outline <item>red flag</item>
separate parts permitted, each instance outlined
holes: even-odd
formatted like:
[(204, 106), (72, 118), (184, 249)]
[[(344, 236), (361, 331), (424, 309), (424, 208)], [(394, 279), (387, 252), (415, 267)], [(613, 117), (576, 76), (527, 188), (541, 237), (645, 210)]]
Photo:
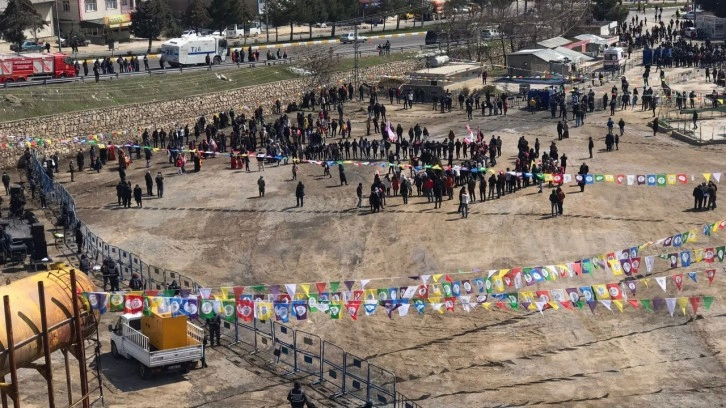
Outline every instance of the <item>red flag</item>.
[(450, 283), (453, 283), (453, 281), (449, 275), (447, 273), (445, 276), (445, 280)]
[(507, 273), (503, 278), (504, 283), (509, 287), (512, 287), (514, 284), (514, 276), (511, 271)]
[(572, 263), (572, 267), (576, 275), (578, 276), (582, 275), (582, 271), (581, 262), (577, 261), (579, 262), (576, 262)]
[(554, 173), (553, 178), (554, 183), (558, 184), (562, 183), (563, 177), (561, 174), (555, 174)]
[(706, 274), (708, 278), (709, 282), (709, 287), (713, 281), (715, 277), (716, 271), (717, 270), (713, 269), (711, 270), (706, 270)]
[(625, 177), (625, 175), (617, 175), (616, 178), (617, 184), (622, 185), (624, 181)]
[(326, 287), (326, 283), (324, 282), (319, 282), (315, 284), (317, 285), (316, 286), (318, 293), (322, 293), (325, 292)]
[(345, 306), (348, 312), (353, 320), (357, 320), (357, 316), (361, 301), (351, 300)]
[(637, 275), (638, 273), (639, 266), (641, 261), (641, 258), (639, 257), (634, 257), (636, 258), (631, 258), (631, 268), (632, 274)]
[(538, 290), (540, 291), (536, 291), (536, 295), (542, 303), (543, 302), (549, 302), (550, 300), (550, 294), (548, 290)]
[(573, 307), (571, 301), (560, 301), (560, 302), (566, 309), (573, 310)]
[(685, 174), (678, 174), (677, 177), (678, 182), (682, 183), (683, 184), (687, 184), (687, 175)]
[(689, 301), (693, 309), (694, 314), (698, 313), (697, 312), (700, 301), (700, 297), (691, 297), (690, 296)]
[(144, 303), (142, 295), (125, 295), (124, 308), (124, 314), (132, 314), (139, 313), (143, 312), (144, 307)]
[(673, 275), (672, 278), (679, 291), (682, 289), (683, 278), (683, 274), (675, 274), (677, 275)]
[(495, 305), (501, 309), (504, 309), (505, 307), (505, 306), (504, 302), (498, 301), (500, 302), (496, 302)]
[(621, 289), (619, 284), (615, 283), (608, 283), (610, 284), (606, 284), (610, 297), (614, 300), (622, 300), (623, 297)]
[(454, 312), (455, 300), (456, 299), (452, 297), (448, 297), (446, 298), (445, 299), (445, 305), (446, 309), (452, 312)]
[(252, 301), (248, 299), (236, 299), (236, 311), (238, 319), (243, 321), (248, 322), (252, 321), (254, 317), (254, 305)]
[(420, 299), (427, 299), (428, 297), (428, 286), (426, 285), (419, 285), (419, 287), (417, 293), (417, 297)]
[(714, 248), (706, 248), (705, 251), (705, 259), (706, 263), (713, 263), (714, 261), (714, 256), (715, 252)]
[(627, 301), (632, 306), (637, 309), (639, 308), (639, 302), (640, 301), (631, 299)]

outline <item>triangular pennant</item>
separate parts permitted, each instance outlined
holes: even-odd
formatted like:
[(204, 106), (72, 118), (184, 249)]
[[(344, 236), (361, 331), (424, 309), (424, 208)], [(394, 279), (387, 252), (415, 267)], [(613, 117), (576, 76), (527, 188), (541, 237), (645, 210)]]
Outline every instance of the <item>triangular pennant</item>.
[(604, 299), (599, 301), (602, 305), (612, 312), (612, 304), (611, 306), (612, 301), (608, 299)]
[(689, 303), (689, 299), (686, 297), (681, 297), (677, 298), (677, 303), (682, 312), (685, 317), (686, 314), (686, 308)]
[(711, 175), (711, 173), (703, 173), (703, 176), (705, 179), (707, 183), (710, 179)]
[(623, 312), (624, 304), (625, 303), (621, 300), (614, 300), (612, 301), (621, 313)]
[(351, 280), (347, 280), (343, 282), (348, 291), (351, 291), (353, 286), (355, 282), (356, 281)]
[(330, 282), (330, 286), (331, 290), (329, 291), (333, 292), (337, 292), (340, 286), (341, 281), (332, 281), (334, 282)]
[(640, 303), (645, 309), (649, 311), (653, 311), (652, 303), (650, 299), (642, 299), (641, 298)]
[(688, 272), (687, 274), (690, 279), (694, 282), (697, 283), (697, 281), (696, 272)]
[(639, 301), (634, 299), (630, 299), (632, 300), (628, 300), (628, 303), (634, 308), (638, 309), (639, 307)]
[(682, 288), (683, 280), (683, 274), (676, 274), (672, 276), (672, 278), (679, 292)]
[(285, 287), (288, 293), (291, 297), (294, 297), (296, 292), (297, 285), (295, 284), (285, 284)]
[(654, 310), (658, 310), (663, 306), (665, 302), (663, 299), (659, 298), (655, 298), (653, 299), (652, 300), (652, 305)]
[[(363, 289), (364, 291), (366, 286), (370, 281), (370, 279), (361, 279), (360, 282), (362, 291)], [(424, 280), (424, 285), (426, 282), (426, 280)], [(423, 277), (422, 275), (422, 279), (423, 281)]]
[(666, 298), (665, 300), (669, 314), (673, 317), (676, 304), (676, 298)]
[(658, 284), (664, 292), (667, 292), (667, 287), (666, 289), (667, 284), (666, 277), (656, 277), (655, 279)]
[(716, 173), (712, 173), (713, 178), (715, 179), (717, 183), (720, 183), (720, 178), (722, 173), (718, 172)]
[(716, 270), (714, 269), (710, 269), (712, 270), (707, 270), (705, 271), (709, 282), (709, 286), (711, 285), (714, 279), (716, 274)]
[(594, 311), (597, 305), (597, 301), (588, 301), (587, 303), (590, 308), (592, 313), (594, 313)]
[(300, 286), (302, 289), (305, 295), (306, 296), (310, 295), (309, 294), (310, 285), (308, 284), (300, 284)]
[(408, 313), (410, 306), (410, 304), (401, 304), (399, 308), (398, 309), (400, 318), (401, 317), (405, 317)]
[(654, 263), (654, 256), (650, 255), (652, 256), (649, 256), (645, 257), (646, 269), (648, 273), (651, 273), (653, 269)]
[(318, 294), (319, 293), (322, 293), (326, 291), (326, 286), (328, 285), (324, 282), (319, 282), (315, 284), (317, 289)]
[(690, 296), (689, 301), (693, 309), (693, 313), (696, 314), (699, 306), (700, 300), (700, 298), (698, 297), (691, 297)]
[(569, 301), (561, 301), (562, 306), (566, 308), (566, 309), (573, 310), (573, 307), (571, 301), (567, 300)]
[(436, 274), (432, 275), (432, 277), (435, 283), (438, 283), (439, 279), (444, 275), (442, 274)]
[(537, 301), (538, 302), (534, 302), (538, 311), (543, 315), (543, 309), (547, 302), (543, 302)]
[(704, 296), (703, 299), (704, 308), (707, 312), (709, 310), (714, 300), (714, 297), (710, 296)]

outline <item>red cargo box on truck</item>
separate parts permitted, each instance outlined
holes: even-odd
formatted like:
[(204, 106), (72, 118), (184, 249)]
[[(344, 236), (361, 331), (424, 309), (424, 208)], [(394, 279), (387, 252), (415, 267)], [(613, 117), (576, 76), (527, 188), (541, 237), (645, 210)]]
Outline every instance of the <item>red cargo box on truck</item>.
[(60, 53), (28, 53), (24, 54), (12, 54), (0, 55), (0, 83), (11, 82), (19, 82), (31, 80), (35, 78), (56, 78), (75, 77), (75, 71), (73, 62), (67, 55)]

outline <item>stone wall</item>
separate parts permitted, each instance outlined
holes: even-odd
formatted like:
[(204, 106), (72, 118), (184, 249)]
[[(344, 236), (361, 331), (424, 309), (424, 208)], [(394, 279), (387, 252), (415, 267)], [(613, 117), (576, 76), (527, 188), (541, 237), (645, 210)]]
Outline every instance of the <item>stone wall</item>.
[[(120, 135), (113, 138), (114, 143), (121, 143), (141, 136), (135, 129), (149, 127), (163, 127), (167, 129), (175, 124), (183, 124), (202, 115), (209, 115), (234, 108), (238, 114), (245, 113), (249, 116), (256, 107), (262, 105), (268, 114), (273, 103), (279, 99), (284, 106), (293, 101), (300, 103), (302, 92), (308, 89), (312, 80), (308, 78), (301, 78), (235, 89), (230, 91), (199, 95), (181, 99), (128, 105), (68, 113), (0, 123), (0, 135), (12, 135), (1, 141), (5, 145), (0, 152), (0, 167), (5, 168), (14, 166), (25, 147), (14, 140), (14, 135), (24, 135), (28, 137), (50, 139), (52, 143), (44, 143), (37, 147), (40, 154), (57, 152), (64, 156), (79, 147), (68, 141), (74, 138), (85, 138), (93, 134), (128, 131), (128, 135)], [(360, 74), (364, 78), (377, 78), (384, 75), (401, 75), (409, 71), (421, 68), (420, 61), (411, 60), (390, 63), (362, 69)], [(347, 71), (334, 74), (330, 82), (351, 81), (352, 72)]]

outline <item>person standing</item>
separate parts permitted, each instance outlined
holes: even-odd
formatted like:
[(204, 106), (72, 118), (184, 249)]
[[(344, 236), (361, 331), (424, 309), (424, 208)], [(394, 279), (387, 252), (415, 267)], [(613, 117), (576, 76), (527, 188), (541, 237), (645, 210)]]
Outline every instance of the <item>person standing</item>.
[(141, 188), (137, 183), (133, 191), (134, 198), (138, 208), (142, 208), (142, 190)]
[(80, 222), (76, 225), (75, 232), (75, 240), (77, 247), (77, 252), (78, 254), (82, 253), (83, 246), (84, 242), (84, 236), (82, 231)]
[(707, 192), (708, 196), (708, 200), (706, 208), (711, 210), (715, 210), (716, 206), (716, 200), (717, 186), (711, 181), (708, 182)]
[(593, 137), (589, 137), (588, 142), (589, 158), (593, 159), (593, 154), (594, 142), (592, 138)]
[(118, 205), (121, 205), (122, 204), (123, 196), (123, 192), (125, 184), (123, 181), (121, 181), (117, 184), (116, 189), (117, 195)]
[(698, 128), (697, 123), (698, 118), (698, 114), (696, 110), (694, 110), (693, 113), (692, 117), (693, 123), (693, 128), (694, 130)]
[(296, 207), (303, 207), (304, 201), (305, 192), (304, 191), (305, 187), (302, 181), (299, 181), (298, 185), (297, 185), (295, 194), (296, 194), (297, 203)]
[(653, 122), (653, 136), (655, 137), (658, 132), (659, 128), (659, 125), (657, 117)]
[(460, 193), (461, 209), (461, 214), (462, 218), (468, 218), (468, 209), (469, 199), (470, 197), (468, 192), (467, 191), (466, 187), (462, 187), (461, 194)]
[(147, 190), (147, 195), (152, 197), (153, 193), (153, 179), (151, 175), (149, 170), (147, 170), (145, 177), (145, 182)]
[(156, 174), (155, 180), (157, 188), (157, 198), (163, 198), (164, 186), (164, 178), (160, 171)]
[(339, 171), (340, 183), (341, 187), (343, 184), (347, 185), (347, 180), (344, 167), (342, 163), (338, 165)]
[(551, 216), (555, 218), (558, 214), (558, 207), (557, 202), (558, 204), (558, 198), (556, 190), (552, 190), (550, 196), (549, 195), (549, 200), (551, 204)]
[(361, 208), (362, 206), (362, 196), (363, 188), (362, 183), (359, 183), (359, 184), (356, 189), (357, 200), (357, 208)]
[(264, 197), (265, 191), (265, 180), (264, 182), (263, 176), (260, 176), (257, 183), (258, 184), (259, 196), (260, 197)]
[(292, 180), (297, 180), (297, 177), (298, 167), (296, 163), (294, 163), (292, 167)]
[(222, 345), (220, 344), (221, 331), (221, 314), (215, 311), (213, 316), (206, 321), (210, 334), (210, 344), (213, 348), (215, 344), (215, 339), (218, 346)]
[(558, 186), (556, 190), (558, 199), (557, 202), (557, 207), (558, 213), (561, 217), (563, 214), (563, 207), (565, 196), (565, 194), (563, 190), (559, 187)]
[(69, 162), (69, 170), (71, 177), (71, 182), (74, 182), (74, 174), (76, 170), (75, 167), (74, 163), (71, 159)]
[(291, 405), (291, 408), (304, 408), (307, 403), (309, 407), (308, 400), (298, 381), (294, 381), (293, 387), (289, 392), (287, 398)]
[(403, 204), (408, 204), (408, 198), (411, 192), (411, 184), (409, 179), (404, 176), (402, 177), (400, 188), (400, 192), (403, 202)]
[(623, 136), (625, 127), (625, 123), (623, 119), (624, 118), (620, 118), (620, 119), (618, 123), (620, 134), (620, 136)]
[(2, 182), (5, 189), (6, 195), (9, 195), (10, 177), (6, 172), (3, 172), (2, 178)]

